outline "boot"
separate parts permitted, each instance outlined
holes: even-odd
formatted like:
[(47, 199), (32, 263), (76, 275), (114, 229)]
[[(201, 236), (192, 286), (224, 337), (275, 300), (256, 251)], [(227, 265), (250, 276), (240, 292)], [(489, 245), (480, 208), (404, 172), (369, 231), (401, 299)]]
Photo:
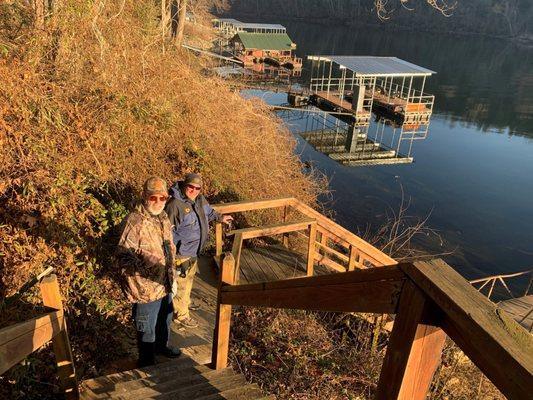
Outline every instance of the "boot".
[(148, 366), (155, 365), (155, 343), (145, 342), (139, 341), (138, 344), (139, 355), (138, 366), (140, 368)]

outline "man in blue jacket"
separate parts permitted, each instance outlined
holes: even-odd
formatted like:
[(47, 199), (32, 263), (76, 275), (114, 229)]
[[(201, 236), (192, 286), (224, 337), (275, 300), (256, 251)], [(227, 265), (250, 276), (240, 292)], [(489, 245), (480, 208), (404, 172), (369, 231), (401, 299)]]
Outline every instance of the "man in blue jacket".
[(202, 187), (202, 177), (198, 174), (190, 173), (185, 176), (184, 181), (179, 181), (170, 188), (169, 193), (171, 198), (167, 203), (165, 208), (171, 223), (173, 238), (176, 249), (176, 263), (177, 269), (176, 286), (173, 291), (174, 295), (173, 303), (174, 311), (174, 321), (178, 323), (184, 328), (193, 328), (198, 326), (198, 322), (189, 316), (189, 307), (191, 302), (190, 298), (194, 277), (198, 269), (197, 258), (202, 252), (208, 240), (209, 228), (209, 222), (215, 221), (229, 223), (233, 218), (228, 215), (222, 216), (211, 207), (204, 196), (200, 194)]

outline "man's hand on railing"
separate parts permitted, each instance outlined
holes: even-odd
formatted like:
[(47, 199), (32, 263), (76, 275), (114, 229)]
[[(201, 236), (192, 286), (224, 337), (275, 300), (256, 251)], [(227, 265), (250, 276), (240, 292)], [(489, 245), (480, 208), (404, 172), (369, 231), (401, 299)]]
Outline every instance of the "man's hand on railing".
[(233, 222), (234, 218), (230, 215), (223, 215), (220, 222), (221, 222), (231, 227), (231, 223)]

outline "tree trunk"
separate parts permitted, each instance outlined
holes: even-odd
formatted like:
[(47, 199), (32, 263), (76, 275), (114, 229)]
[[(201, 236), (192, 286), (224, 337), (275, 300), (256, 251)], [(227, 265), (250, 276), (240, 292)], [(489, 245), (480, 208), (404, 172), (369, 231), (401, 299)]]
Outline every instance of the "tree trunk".
[(171, 0), (161, 0), (161, 33), (163, 38), (167, 37), (170, 33), (170, 16), (171, 11), (170, 3), (171, 5)]
[(45, 23), (45, 0), (34, 0), (35, 20), (35, 28), (40, 29), (44, 29)]
[(176, 34), (175, 41), (176, 46), (181, 46), (181, 45), (183, 41), (184, 31), (186, 16), (186, 12), (188, 0), (179, 0), (178, 21), (177, 30)]

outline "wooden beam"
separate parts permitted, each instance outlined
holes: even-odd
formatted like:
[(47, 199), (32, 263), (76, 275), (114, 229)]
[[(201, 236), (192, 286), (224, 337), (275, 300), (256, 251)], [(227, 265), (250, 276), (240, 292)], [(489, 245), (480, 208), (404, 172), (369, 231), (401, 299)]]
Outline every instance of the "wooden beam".
[[(79, 398), (79, 393), (72, 353), (65, 321), (62, 321), (61, 332), (52, 339), (60, 383), (67, 400)], [(56, 276), (53, 274), (42, 279), (40, 285), (40, 290), (44, 305), (61, 310), (63, 309), (61, 296)]]
[(55, 336), (61, 332), (64, 318), (62, 310), (57, 310), (38, 317), (10, 326), (0, 330), (0, 375), (51, 340)]
[(316, 233), (316, 223), (309, 224), (309, 237), (308, 244), (307, 261), (306, 272), (307, 276), (313, 276), (314, 270), (314, 264)]
[(371, 268), (362, 270), (358, 269), (357, 270), (340, 274), (331, 274), (309, 277), (302, 277), (273, 281), (240, 285), (226, 286), (221, 290), (224, 292), (234, 292), (255, 290), (288, 288), (321, 286), (333, 285), (341, 283), (361, 283), (388, 280), (400, 281), (406, 278), (405, 274), (396, 266), (392, 266), (385, 268)]
[(356, 264), (358, 253), (357, 249), (355, 246), (351, 245), (350, 248), (350, 250), (348, 262), (348, 270), (351, 271), (355, 269), (356, 268)]
[(406, 400), (425, 400), (433, 377), (441, 359), (441, 353), (445, 342), (446, 336), (436, 323), (438, 318), (433, 318), (433, 323), (426, 322), (432, 317), (438, 317), (438, 310), (431, 302), (411, 281), (407, 281), (403, 287), (398, 306), (398, 312), (395, 319), (382, 368), (375, 398), (379, 400), (399, 399)]
[(229, 342), (231, 319), (231, 305), (223, 304), (221, 302), (221, 288), (226, 285), (231, 285), (234, 283), (235, 275), (235, 259), (231, 253), (226, 253), (223, 258), (219, 284), (218, 298), (217, 303), (216, 316), (213, 339), (212, 356), (212, 367), (215, 369), (222, 369), (227, 367), (227, 363), (229, 348)]
[(244, 239), (248, 239), (260, 237), (265, 236), (269, 236), (301, 230), (307, 229), (312, 224), (317, 223), (311, 219), (307, 219), (302, 221), (276, 224), (259, 227), (252, 227), (234, 230), (228, 233), (228, 235), (233, 234), (241, 234)]
[(249, 211), (262, 209), (282, 207), (291, 204), (295, 199), (291, 197), (283, 197), (274, 199), (254, 201), (246, 201), (226, 203), (222, 203), (211, 205), (218, 213), (224, 214)]
[(443, 311), (442, 328), (504, 395), (511, 399), (529, 398), (533, 392), (533, 337), (518, 324), (476, 290), (462, 277), (442, 260), (433, 260), (425, 262), (416, 262), (412, 264), (400, 264), (400, 269)]
[[(350, 247), (350, 243), (336, 236), (323, 227), (319, 224), (317, 224), (317, 231), (322, 234), (321, 235), (327, 239), (331, 240), (332, 242), (340, 245), (348, 249)], [(320, 241), (323, 242), (324, 240)]]
[(349, 257), (319, 242), (316, 242), (316, 244), (319, 248), (323, 249), (323, 251), (334, 255), (336, 257), (345, 262), (347, 262), (349, 261)]
[(343, 273), (283, 280), (279, 281), (225, 287), (221, 288), (221, 302), (225, 304), (310, 310), (356, 312), (395, 313), (397, 300), (405, 277), (395, 266), (385, 268), (362, 270)]
[(315, 254), (315, 260), (321, 265), (323, 265), (336, 271), (339, 272), (343, 273), (347, 271), (346, 267), (332, 260), (326, 256), (321, 254), (316, 253), (318, 254)]
[(215, 222), (215, 257), (219, 259), (222, 255), (223, 245), (223, 229), (222, 224), (221, 222), (217, 222), (216, 224)]
[[(286, 223), (287, 223), (289, 211), (289, 206), (286, 205), (283, 209), (283, 222)], [(289, 246), (289, 237), (288, 233), (284, 233), (283, 236), (282, 243), (285, 248), (288, 248)]]
[(239, 282), (240, 270), (240, 262), (243, 242), (243, 238), (241, 233), (237, 233), (234, 237), (234, 240), (232, 248), (232, 256), (234, 260), (234, 265), (235, 273), (234, 271), (233, 281), (234, 283)]

